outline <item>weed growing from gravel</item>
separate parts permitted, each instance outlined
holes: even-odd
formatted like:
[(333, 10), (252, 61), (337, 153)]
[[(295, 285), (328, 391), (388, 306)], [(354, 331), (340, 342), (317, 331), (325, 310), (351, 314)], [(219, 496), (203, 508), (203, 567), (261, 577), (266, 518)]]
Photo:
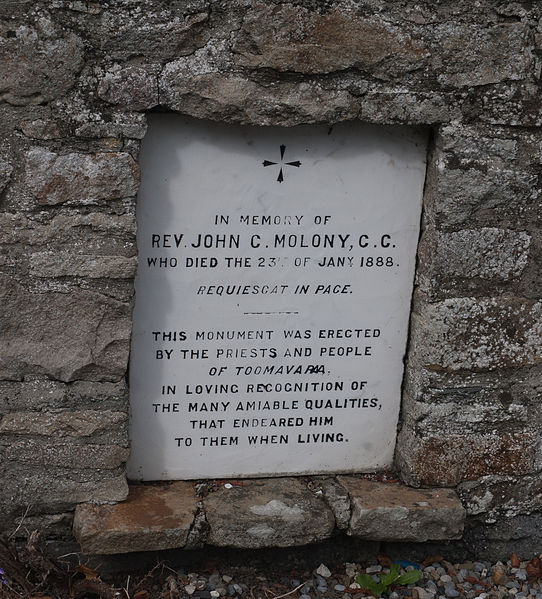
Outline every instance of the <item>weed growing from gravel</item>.
[(422, 575), (419, 570), (413, 570), (400, 574), (400, 566), (397, 564), (392, 564), (388, 573), (383, 574), (380, 578), (378, 582), (373, 579), (373, 577), (367, 574), (359, 574), (356, 579), (357, 583), (363, 588), (371, 592), (373, 596), (378, 597), (391, 593), (392, 587), (399, 585), (406, 585), (415, 583), (419, 581)]

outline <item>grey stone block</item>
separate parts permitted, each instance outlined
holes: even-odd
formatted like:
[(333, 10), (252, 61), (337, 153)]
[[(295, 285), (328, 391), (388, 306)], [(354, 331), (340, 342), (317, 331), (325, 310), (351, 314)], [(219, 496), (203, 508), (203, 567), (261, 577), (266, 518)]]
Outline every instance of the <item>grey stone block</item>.
[(367, 17), (361, 16), (357, 11), (344, 9), (327, 11), (322, 13), (299, 6), (284, 4), (277, 6), (260, 3), (248, 11), (233, 50), (239, 55), (237, 62), (246, 67), (311, 74), (319, 74), (345, 70), (352, 67), (370, 72), (375, 76), (387, 79), (421, 67), (430, 54), (422, 41), (414, 39), (403, 30), (392, 26), (375, 16)]
[(521, 147), (520, 140), (522, 135), (517, 131), (495, 127), (484, 126), (479, 124), (469, 125), (462, 123), (445, 124), (439, 129), (438, 145), (447, 168), (482, 166), (491, 167), (502, 166), (516, 161)]
[(444, 300), (438, 303), (419, 306), (413, 316), (413, 323), (411, 343), (418, 364), (423, 364), (427, 369), (456, 371), (463, 370), (482, 371), (502, 368), (535, 365), (542, 359), (542, 303), (530, 300), (501, 298), (480, 298), (464, 297)]
[(397, 462), (404, 480), (412, 485), (443, 486), (455, 486), (462, 482), (472, 480), (493, 474), (507, 476), (532, 474), (535, 470), (538, 451), (538, 432), (522, 429), (518, 432), (506, 432), (449, 434), (444, 431), (429, 435), (417, 434), (406, 426), (399, 434), (397, 444)]
[(293, 478), (279, 478), (277, 479), (247, 480), (234, 485), (230, 488), (222, 487), (204, 499), (205, 511), (210, 530), (207, 542), (212, 545), (251, 548), (274, 547), (285, 547), (317, 542), (328, 538), (332, 533), (335, 523), (333, 515), (330, 509), (321, 497), (317, 497), (301, 480)]
[(429, 168), (427, 178), (427, 207), (437, 225), (441, 228), (505, 227), (515, 228), (540, 222), (540, 189), (537, 174), (501, 168), (488, 169), (484, 172), (473, 168), (459, 169), (441, 167), (437, 173), (433, 167)]
[(158, 550), (183, 547), (187, 540), (197, 512), (197, 499), (193, 484), (189, 482), (178, 481), (164, 486), (131, 486), (128, 498), (123, 502), (116, 505), (100, 505), (85, 504), (77, 506), (74, 521), (74, 534), (84, 553), (95, 554), (115, 554), (139, 551)]
[(31, 293), (15, 281), (6, 277), (1, 277), (0, 296), (3, 307), (0, 323), (4, 332), (1, 340), (3, 361), (0, 366), (0, 376), (7, 378), (20, 378), (24, 375), (43, 374), (65, 381), (84, 378), (88, 380), (117, 380), (125, 374), (127, 363), (131, 330), (131, 311), (129, 305), (90, 291), (75, 290), (68, 293), (55, 292), (43, 293)]
[(135, 243), (136, 223), (134, 214), (127, 214), (119, 215), (94, 212), (86, 214), (71, 212), (55, 215), (49, 219), (43, 215), (38, 216), (19, 213), (0, 213), (0, 243), (9, 244), (22, 244), (33, 247), (53, 243), (60, 248), (68, 246), (73, 253), (73, 248), (76, 243), (82, 244), (86, 250), (93, 248), (100, 250), (100, 254), (117, 253), (121, 255), (132, 255), (136, 252)]
[(126, 108), (137, 111), (151, 108), (159, 104), (158, 79), (158, 74), (160, 70), (160, 65), (147, 65), (140, 66), (130, 66), (107, 72), (98, 85), (98, 96), (110, 104), (119, 104)]
[(115, 428), (127, 422), (127, 414), (123, 412), (81, 410), (79, 411), (49, 412), (18, 412), (6, 414), (0, 422), (0, 433), (9, 434), (26, 434), (48, 436), (88, 437), (98, 432)]
[(338, 476), (338, 482), (346, 488), (350, 496), (352, 507), (352, 513), (348, 534), (368, 540), (393, 541), (409, 541), (422, 542), (430, 540), (455, 539), (461, 538), (465, 519), (465, 512), (456, 494), (450, 489), (413, 489), (397, 483), (383, 483), (354, 477)]
[(33, 139), (45, 140), (58, 139), (63, 138), (66, 132), (62, 130), (62, 126), (54, 120), (38, 118), (39, 119), (32, 119), (26, 120), (21, 123), (21, 129), (26, 136)]
[(520, 275), (526, 267), (529, 255), (529, 248), (531, 244), (531, 236), (525, 232), (499, 229), (495, 228), (483, 228), (476, 230), (471, 229), (439, 234), (436, 240), (437, 249), (433, 271), (439, 277), (477, 277), (488, 280), (506, 281)]
[(3, 459), (16, 462), (40, 465), (79, 469), (87, 468), (91, 470), (112, 469), (120, 468), (127, 460), (129, 455), (129, 448), (116, 445), (89, 444), (58, 442), (53, 443), (49, 442), (44, 443), (31, 440), (25, 440), (8, 445), (3, 455)]
[(437, 76), (439, 83), (460, 88), (465, 87), (482, 86), (508, 80), (519, 80), (526, 76), (532, 64), (532, 55), (526, 50), (525, 45), (528, 28), (525, 23), (514, 23), (507, 27), (503, 27), (497, 24), (482, 29), (476, 24), (468, 24), (464, 23), (453, 26), (449, 23), (444, 23), (435, 29), (435, 37), (440, 41), (438, 57), (433, 52), (433, 58), (441, 64), (435, 67), (441, 72)]
[(137, 264), (137, 258), (120, 256), (101, 256), (61, 253), (54, 252), (38, 252), (32, 254), (30, 258), (30, 275), (40, 277), (52, 277), (75, 276), (94, 278), (112, 278), (129, 279), (135, 276)]
[(0, 74), (0, 99), (16, 106), (48, 102), (60, 96), (71, 88), (83, 63), (83, 41), (73, 32), (67, 31), (54, 22), (50, 15), (42, 13), (41, 18), (35, 20), (27, 15), (22, 23), (11, 22), (11, 29), (15, 35), (0, 38), (0, 62), (4, 65)]
[(108, 503), (122, 501), (127, 497), (128, 489), (125, 475), (120, 469), (110, 470), (81, 469), (23, 464), (16, 462), (3, 462), (0, 473), (4, 482), (0, 492), (0, 503), (5, 506), (4, 517), (10, 522), (16, 514), (21, 515), (28, 511), (29, 515), (50, 514), (73, 510), (76, 504), (86, 502)]
[(542, 506), (542, 478), (536, 475), (530, 476), (503, 476), (489, 475), (476, 480), (462, 483), (458, 486), (457, 491), (469, 516), (477, 516), (479, 520), (489, 523), (512, 518), (521, 514), (532, 513), (540, 510)]
[[(90, 42), (108, 56), (116, 60), (126, 61), (135, 56), (145, 56), (147, 60), (170, 61), (173, 57), (191, 54), (198, 48), (204, 45), (211, 35), (208, 27), (210, 9), (208, 3), (198, 1), (185, 7), (186, 13), (180, 7), (161, 5), (159, 10), (141, 11), (141, 6), (128, 4), (121, 10), (107, 10), (107, 18), (101, 19), (98, 24), (85, 23), (87, 35)], [(226, 21), (231, 25), (231, 18)]]
[(78, 125), (75, 131), (75, 135), (79, 137), (88, 139), (99, 138), (128, 138), (138, 140), (143, 138), (147, 129), (146, 118), (145, 114), (133, 112), (123, 112), (114, 114), (114, 120), (108, 120), (104, 119), (98, 122), (89, 122)]
[(430, 123), (445, 122), (458, 117), (461, 113), (461, 108), (457, 101), (448, 96), (445, 92), (433, 90), (429, 91), (399, 90), (392, 90), (374, 91), (370, 90), (359, 98), (360, 109), (359, 114), (360, 119), (369, 122), (387, 124), (392, 123), (425, 124)]
[(125, 381), (111, 382), (74, 381), (70, 384), (39, 378), (34, 380), (21, 381), (0, 381), (0, 413), (27, 411), (58, 411), (68, 408), (72, 410), (90, 409), (107, 410), (126, 413), (128, 405), (127, 386)]
[(199, 62), (192, 65), (185, 59), (166, 64), (160, 78), (161, 102), (172, 110), (180, 110), (194, 117), (241, 123), (252, 123), (260, 125), (293, 125), (302, 123), (333, 122), (355, 118), (359, 111), (358, 103), (348, 92), (341, 90), (330, 90), (318, 83), (309, 85), (297, 86), (287, 82), (282, 82), (270, 88), (259, 85), (238, 75), (218, 72), (214, 67), (208, 68), (204, 66), (202, 72), (192, 72), (191, 69), (201, 70), (202, 66)]
[(111, 200), (136, 195), (139, 185), (139, 166), (128, 153), (118, 152), (88, 154), (72, 153), (60, 155), (41, 148), (34, 148), (26, 154), (26, 183), (30, 191), (41, 205), (53, 205), (63, 203), (68, 201), (79, 205)]

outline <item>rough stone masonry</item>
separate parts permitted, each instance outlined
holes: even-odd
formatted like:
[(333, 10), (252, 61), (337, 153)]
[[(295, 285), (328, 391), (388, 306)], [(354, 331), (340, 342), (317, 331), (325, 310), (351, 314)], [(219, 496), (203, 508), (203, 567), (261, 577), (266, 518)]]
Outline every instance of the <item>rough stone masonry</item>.
[[(468, 514), (464, 546), (500, 555), (512, 548), (542, 549), (541, 363), (542, 359), (542, 236), (541, 232), (542, 112), (540, 81), (542, 47), (542, 6), (539, 2), (504, 0), (358, 0), (271, 0), (25, 0), (0, 3), (0, 306), (0, 473), (0, 527), (5, 531), (39, 528), (48, 539), (71, 539), (72, 515), (77, 504), (122, 502), (129, 492), (123, 468), (128, 455), (128, 390), (126, 384), (136, 255), (135, 198), (139, 182), (138, 153), (148, 110), (159, 109), (221, 122), (289, 126), (304, 123), (333, 123), (355, 119), (370, 123), (426, 126), (432, 133), (396, 462), (400, 478), (411, 486), (454, 488)], [(341, 518), (321, 526), (331, 531)]]

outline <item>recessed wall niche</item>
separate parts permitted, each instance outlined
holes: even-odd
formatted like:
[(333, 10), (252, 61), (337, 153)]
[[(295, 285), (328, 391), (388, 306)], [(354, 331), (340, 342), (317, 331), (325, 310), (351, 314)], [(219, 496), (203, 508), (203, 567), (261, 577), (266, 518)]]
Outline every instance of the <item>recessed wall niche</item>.
[(410, 128), (344, 123), (334, 126), (303, 126), (288, 128), (231, 126), (170, 115), (151, 115), (141, 154), (142, 181), (137, 204), (139, 262), (130, 372), (132, 454), (129, 463), (129, 477), (142, 480), (270, 476), (311, 473), (372, 471), (389, 467), (393, 459), (425, 174), (426, 132)]

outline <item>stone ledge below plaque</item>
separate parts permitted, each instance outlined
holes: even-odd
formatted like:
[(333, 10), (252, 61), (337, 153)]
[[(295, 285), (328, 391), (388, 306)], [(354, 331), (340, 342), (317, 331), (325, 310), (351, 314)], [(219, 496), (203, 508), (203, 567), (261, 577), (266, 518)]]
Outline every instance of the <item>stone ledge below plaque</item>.
[(289, 547), (321, 542), (342, 530), (349, 535), (370, 541), (402, 541), (417, 542), (460, 539), (463, 531), (465, 512), (455, 492), (448, 489), (414, 489), (398, 483), (378, 482), (355, 476), (337, 476), (238, 480), (234, 481), (208, 481), (201, 484), (183, 481), (131, 486), (127, 501), (113, 505), (80, 504), (75, 510), (74, 534), (85, 554), (111, 554), (179, 548), (192, 549), (205, 545), (244, 548)]

